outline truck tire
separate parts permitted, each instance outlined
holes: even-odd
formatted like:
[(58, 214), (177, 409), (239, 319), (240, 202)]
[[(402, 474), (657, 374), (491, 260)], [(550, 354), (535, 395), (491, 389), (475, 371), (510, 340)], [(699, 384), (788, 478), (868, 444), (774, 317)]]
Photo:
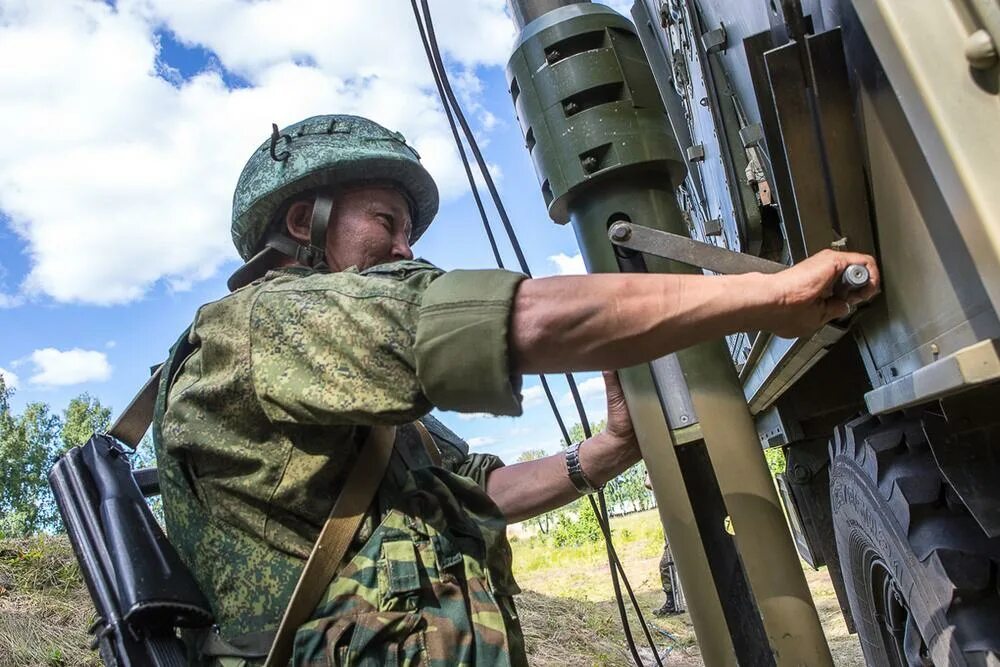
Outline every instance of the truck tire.
[(838, 428), (831, 443), (831, 499), (834, 530), (848, 598), (868, 666), (1000, 666), (1000, 539), (988, 539), (940, 474), (920, 420), (898, 416), (884, 421), (867, 415)]

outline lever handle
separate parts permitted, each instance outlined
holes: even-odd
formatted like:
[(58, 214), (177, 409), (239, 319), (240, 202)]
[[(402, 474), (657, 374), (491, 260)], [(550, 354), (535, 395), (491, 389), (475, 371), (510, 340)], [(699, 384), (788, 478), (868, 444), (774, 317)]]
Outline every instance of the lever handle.
[(855, 291), (862, 288), (867, 285), (870, 280), (870, 273), (867, 267), (861, 264), (852, 264), (845, 269), (841, 277), (841, 283), (846, 287), (848, 291)]

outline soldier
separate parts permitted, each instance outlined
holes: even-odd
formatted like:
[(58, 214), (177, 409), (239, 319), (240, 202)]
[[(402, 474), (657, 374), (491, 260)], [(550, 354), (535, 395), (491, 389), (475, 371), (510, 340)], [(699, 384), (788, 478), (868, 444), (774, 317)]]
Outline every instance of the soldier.
[[(551, 510), (597, 488), (638, 460), (639, 452), (616, 377), (606, 374), (610, 410), (607, 430), (556, 455), (507, 467), (491, 454), (468, 454), (466, 444), (427, 414), (431, 408), (519, 415), (521, 374), (618, 368), (652, 359), (684, 346), (739, 330), (764, 329), (787, 335), (806, 333), (847, 312), (848, 303), (831, 292), (840, 272), (850, 263), (868, 264), (873, 286), (848, 298), (855, 302), (873, 296), (879, 277), (871, 257), (828, 252), (775, 276), (580, 276), (537, 279), (501, 270), (444, 272), (413, 256), (411, 249), (438, 211), (437, 187), (403, 137), (359, 116), (319, 116), (277, 131), (253, 153), (236, 185), (232, 237), (246, 263), (231, 279), (232, 294), (200, 309), (192, 326), (171, 352), (160, 388), (154, 430), (168, 534), (213, 605), (219, 631), (188, 639), (196, 660), (223, 665), (259, 663), (276, 646), (268, 663), (293, 664), (526, 664), (505, 525)], [(359, 501), (370, 481), (371, 495), (358, 529), (341, 536), (346, 552), (335, 578), (316, 576), (329, 549), (312, 546), (340, 517), (330, 507)]]
[[(665, 599), (662, 605), (653, 611), (654, 615), (661, 617), (680, 613), (682, 611), (678, 605), (674, 590), (674, 571), (675, 567), (668, 539), (664, 536), (664, 546), (659, 565), (659, 571), (662, 589), (665, 595)], [(652, 490), (652, 484), (648, 471), (644, 481), (644, 485), (648, 490)]]

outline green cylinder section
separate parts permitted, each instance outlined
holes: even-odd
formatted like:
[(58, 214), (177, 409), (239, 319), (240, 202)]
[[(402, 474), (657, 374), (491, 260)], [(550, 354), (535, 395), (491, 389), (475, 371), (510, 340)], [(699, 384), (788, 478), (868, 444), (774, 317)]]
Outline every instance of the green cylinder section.
[[(832, 665), (830, 654), (729, 354), (722, 341), (711, 341), (677, 353), (682, 379), (662, 383), (650, 365), (622, 370), (623, 386), (672, 547), (707, 665), (735, 665), (734, 654), (745, 664)], [(685, 165), (649, 65), (632, 23), (600, 4), (574, 3), (551, 10), (525, 25), (507, 69), (510, 91), (551, 219), (560, 224), (572, 223), (590, 272), (641, 270), (657, 273), (683, 273), (697, 270), (650, 256), (629, 258), (613, 247), (607, 237), (610, 224), (620, 219), (674, 233), (689, 233), (673, 192), (685, 177)], [(667, 402), (683, 391), (694, 413), (683, 425), (666, 423)], [(735, 530), (735, 537), (721, 535), (726, 514)], [(626, 269), (626, 263), (642, 261), (641, 269)], [(726, 579), (736, 567), (743, 571), (737, 578)]]
[(685, 166), (651, 71), (632, 23), (603, 5), (585, 3), (566, 5), (547, 13), (525, 26), (507, 68), (510, 91), (551, 219), (560, 224), (569, 222), (572, 199), (612, 178), (660, 178), (668, 191), (684, 180)]

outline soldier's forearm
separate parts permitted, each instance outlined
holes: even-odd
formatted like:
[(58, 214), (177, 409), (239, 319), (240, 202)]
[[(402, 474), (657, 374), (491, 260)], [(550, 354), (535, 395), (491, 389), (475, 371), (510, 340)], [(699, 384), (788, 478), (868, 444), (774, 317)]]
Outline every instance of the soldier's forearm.
[(509, 338), (514, 373), (543, 373), (621, 368), (651, 360), (693, 344), (739, 331), (759, 328), (770, 309), (769, 285), (761, 274), (728, 276), (618, 274), (602, 274), (586, 276), (567, 276), (527, 280), (521, 283), (515, 296)]
[[(506, 466), (493, 471), (487, 479), (487, 492), (511, 523), (525, 520), (562, 506), (580, 497), (568, 476), (563, 451), (547, 457)], [(634, 441), (622, 441), (602, 432), (585, 441), (580, 449), (580, 463), (587, 478), (595, 485), (603, 485), (639, 460), (639, 449)]]

